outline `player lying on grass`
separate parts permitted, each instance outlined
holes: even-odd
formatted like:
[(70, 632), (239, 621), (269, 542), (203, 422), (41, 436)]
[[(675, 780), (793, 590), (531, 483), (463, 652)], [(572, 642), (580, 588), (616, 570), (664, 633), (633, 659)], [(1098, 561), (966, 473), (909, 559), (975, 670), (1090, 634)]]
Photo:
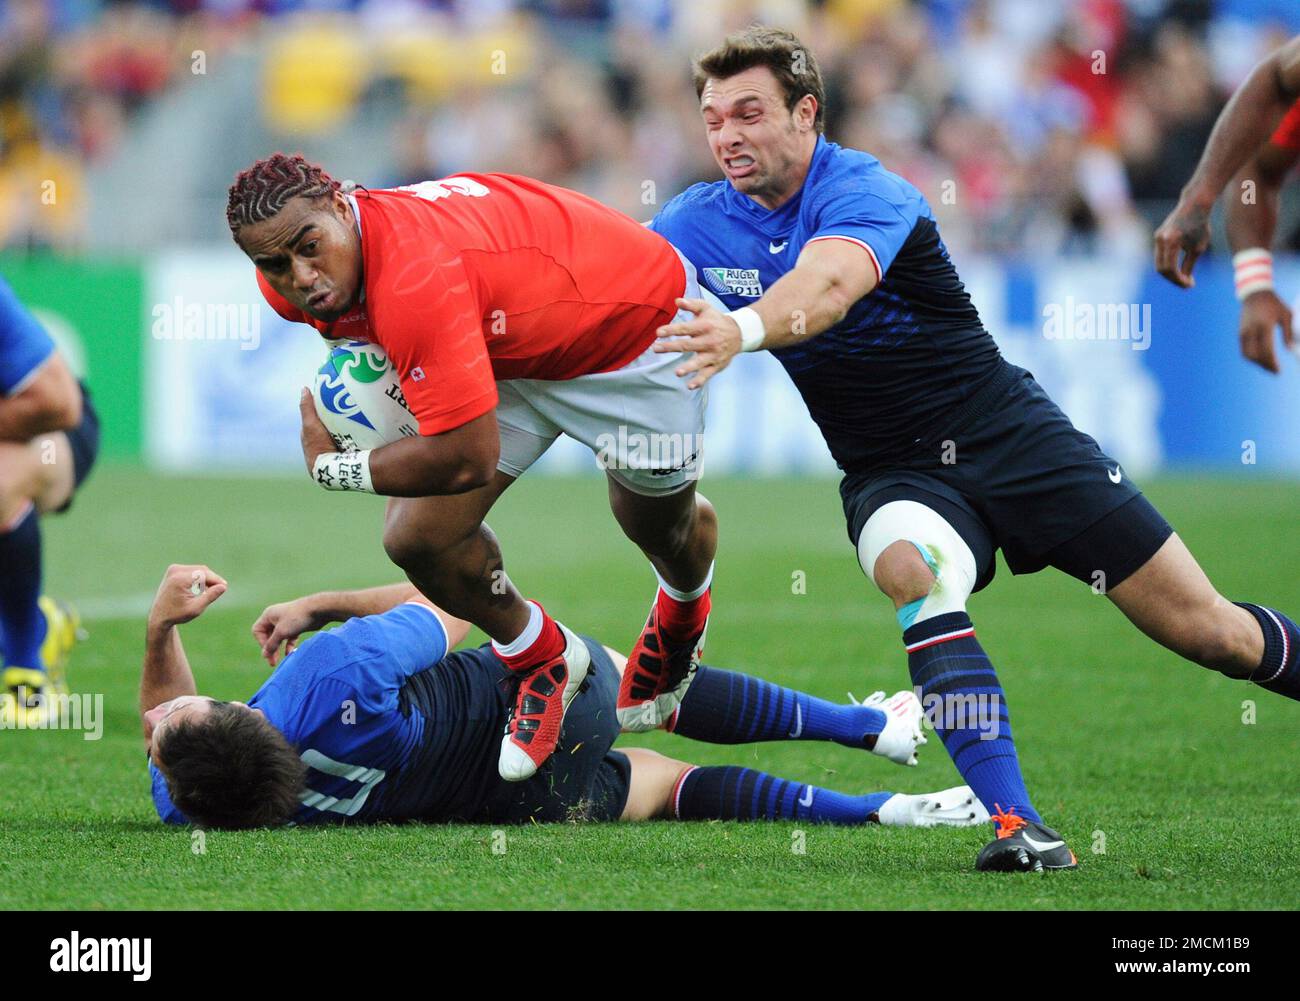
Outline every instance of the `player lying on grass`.
[(40, 516), (65, 511), (96, 458), (99, 439), (98, 421), (85, 386), (79, 383), (36, 318), (20, 302), (6, 282), (0, 278), (0, 663), (4, 667), (0, 688), (0, 712), (24, 713), (32, 725), (45, 710), (48, 695), (65, 692), (64, 667), (78, 630), (75, 612), (41, 594), (42, 570)]
[(1222, 111), (1195, 170), (1177, 204), (1155, 234), (1155, 264), (1160, 274), (1183, 289), (1192, 287), (1194, 262), (1210, 246), (1210, 210), (1230, 179), (1225, 222), (1233, 257), (1236, 296), (1242, 304), (1239, 332), (1242, 355), (1269, 371), (1279, 373), (1273, 332), (1279, 328), (1286, 347), (1295, 349), (1291, 311), (1274, 290), (1270, 248), (1275, 235), (1281, 187), (1300, 158), (1300, 40), (1298, 36), (1258, 63)]
[[(176, 626), (195, 618), (226, 591), (226, 582), (205, 566), (169, 566), (149, 616), (140, 703), (155, 804), (163, 821), (226, 828), (342, 821), (452, 821), (504, 823), (579, 819), (780, 819), (847, 824), (878, 823), (897, 826), (970, 825), (987, 821), (987, 814), (966, 786), (926, 795), (840, 793), (738, 767), (696, 767), (645, 749), (611, 750), (620, 730), (614, 706), (625, 659), (587, 636), (582, 638), (593, 666), (568, 714), (558, 750), (531, 779), (517, 783), (503, 781), (496, 768), (497, 749), (518, 680), (488, 647), (450, 652), (469, 630), (468, 624), (436, 609), (410, 584), (308, 596), (266, 608), (252, 630), (274, 672), (247, 704), (199, 696)], [(921, 706), (911, 691), (842, 706), (741, 674), (703, 666), (668, 726), (683, 736), (715, 744), (794, 739), (829, 741), (874, 752), (901, 764), (914, 764), (921, 736)], [(343, 625), (310, 637), (295, 649), (299, 636), (340, 620)]]
[(505, 779), (526, 779), (556, 747), (564, 712), (589, 668), (586, 646), (520, 593), (504, 572), (501, 551), (483, 519), (498, 498), (563, 432), (594, 449), (606, 470), (611, 509), (627, 537), (643, 550), (661, 584), (619, 695), (619, 716), (640, 715), (656, 726), (669, 716), (705, 642), (717, 529), (713, 508), (696, 493), (706, 396), (673, 377), (673, 364), (650, 350), (658, 326), (676, 315), (676, 297), (700, 295), (693, 271), (663, 238), (590, 198), (527, 178), (502, 175), (463, 175), (392, 190), (344, 190), (320, 166), (277, 153), (242, 172), (230, 190), (226, 219), (236, 242), (256, 265), (263, 294), (282, 317), (310, 325), (324, 337), (366, 340), (382, 346), (398, 372), (420, 434), (373, 450), (341, 454), (303, 391), (303, 453), (312, 476), (326, 488), (362, 490), (390, 496), (383, 541), (388, 555), (430, 600), (483, 629), (506, 667), (525, 678), (501, 747), (499, 767)]
[(959, 772), (995, 816), (997, 836), (976, 859), (981, 870), (1073, 868), (1077, 860), (1060, 835), (1043, 825), (1025, 787), (998, 677), (967, 616), (967, 598), (991, 582), (999, 547), (1016, 575), (1052, 567), (1097, 587), (1144, 633), (1189, 661), (1300, 699), (1300, 629), (1281, 612), (1253, 604), (1235, 604), (1222, 597), (1167, 522), (1092, 438), (1078, 431), (1027, 371), (1005, 362), (959, 279), (924, 196), (872, 156), (827, 142), (822, 133), (823, 87), (813, 54), (790, 33), (757, 27), (732, 38), (697, 62), (695, 81), (710, 147), (726, 180), (692, 187), (665, 205), (652, 224), (690, 259), (732, 314), (699, 302), (685, 304), (698, 318), (664, 328), (660, 350), (694, 352), (678, 369), (691, 385), (701, 385), (743, 349), (770, 348), (794, 381), (844, 474), (841, 491), (849, 532), (864, 573), (894, 602), (914, 684), (937, 708), (954, 699), (992, 699), (1003, 710), (997, 740), (983, 740), (954, 715), (935, 724)]

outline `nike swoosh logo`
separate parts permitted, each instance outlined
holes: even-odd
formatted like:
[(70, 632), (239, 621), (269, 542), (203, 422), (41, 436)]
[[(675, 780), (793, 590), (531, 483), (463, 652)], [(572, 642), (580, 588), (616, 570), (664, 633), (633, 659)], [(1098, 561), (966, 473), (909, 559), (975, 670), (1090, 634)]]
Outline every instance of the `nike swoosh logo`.
[(773, 254), (779, 253), (785, 249), (789, 241), (787, 240), (779, 244), (769, 241), (769, 252)]
[(1036, 851), (1041, 853), (1064, 846), (1064, 840), (1059, 840), (1045, 843), (1036, 841), (1028, 834), (1022, 835), (1024, 842)]
[(799, 798), (799, 805), (806, 807), (811, 807), (813, 802), (814, 794), (814, 787), (809, 784), (806, 788), (805, 795)]
[(794, 728), (788, 734), (789, 739), (798, 739), (802, 732), (802, 724), (801, 707), (796, 703), (796, 716)]
[(1120, 467), (1116, 466), (1114, 470), (1108, 470), (1107, 474), (1112, 483), (1118, 484), (1121, 482), (1123, 474)]

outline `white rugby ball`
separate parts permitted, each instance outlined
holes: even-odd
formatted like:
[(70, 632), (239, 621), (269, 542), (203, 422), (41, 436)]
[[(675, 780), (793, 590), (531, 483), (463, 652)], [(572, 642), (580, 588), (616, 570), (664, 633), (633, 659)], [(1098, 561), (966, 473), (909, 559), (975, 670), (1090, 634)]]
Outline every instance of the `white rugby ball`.
[(318, 369), (313, 392), (317, 412), (341, 451), (373, 449), (418, 434), (418, 423), (407, 404), (396, 372), (382, 348), (364, 341), (339, 341), (332, 346), (327, 361)]

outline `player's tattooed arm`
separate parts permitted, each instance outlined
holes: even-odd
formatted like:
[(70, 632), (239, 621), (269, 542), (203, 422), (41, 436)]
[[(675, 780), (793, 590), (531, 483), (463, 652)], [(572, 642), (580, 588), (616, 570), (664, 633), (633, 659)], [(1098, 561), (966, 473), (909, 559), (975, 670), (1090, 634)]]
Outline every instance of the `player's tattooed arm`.
[(140, 711), (142, 715), (152, 708), (179, 696), (196, 694), (196, 685), (177, 627), (194, 619), (227, 590), (227, 582), (205, 565), (173, 565), (168, 567), (156, 595), (147, 620), (145, 651), (140, 690)]
[(341, 622), (353, 617), (384, 613), (406, 602), (415, 602), (429, 606), (439, 617), (448, 631), (448, 649), (453, 648), (464, 639), (470, 629), (470, 625), (435, 606), (412, 584), (405, 582), (365, 589), (346, 591), (327, 591), (268, 606), (253, 624), (252, 633), (268, 663), (274, 667), (281, 655), (286, 656), (295, 650), (300, 637), (306, 633), (316, 631), (334, 622)]
[[(854, 241), (824, 239), (806, 244), (793, 269), (785, 274), (751, 307), (762, 319), (765, 333), (762, 348), (782, 348), (816, 336), (843, 320), (854, 303), (873, 290), (879, 279), (871, 254)], [(659, 327), (655, 352), (693, 352), (676, 370), (677, 376), (690, 377), (689, 388), (697, 388), (728, 365), (741, 348), (741, 332), (736, 320), (701, 300), (678, 299), (678, 306), (695, 314), (695, 320)]]
[(1155, 233), (1155, 266), (1161, 275), (1183, 288), (1193, 287), (1192, 269), (1199, 256), (1208, 248), (1210, 240), (1209, 213), (1226, 184), (1266, 142), (1287, 110), (1300, 96), (1300, 36), (1296, 37), (1259, 63), (1222, 110), (1194, 173), (1183, 190), (1178, 203)]

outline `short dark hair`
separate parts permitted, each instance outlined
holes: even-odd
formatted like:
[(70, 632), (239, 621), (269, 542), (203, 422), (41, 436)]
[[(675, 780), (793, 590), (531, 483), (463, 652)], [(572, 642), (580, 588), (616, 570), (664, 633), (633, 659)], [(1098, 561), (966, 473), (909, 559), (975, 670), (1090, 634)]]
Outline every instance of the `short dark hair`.
[(164, 773), (173, 805), (197, 826), (230, 829), (278, 826), (290, 820), (299, 806), (299, 795), (304, 787), (306, 766), (286, 739), (267, 719), (243, 706), (216, 702), (202, 718), (181, 720), (165, 731), (154, 749), (155, 760)]
[(814, 55), (793, 33), (782, 29), (754, 25), (742, 31), (728, 36), (721, 45), (697, 57), (692, 69), (698, 99), (709, 79), (725, 79), (757, 66), (766, 66), (774, 75), (785, 93), (787, 109), (792, 112), (803, 96), (812, 95), (818, 103), (813, 124), (817, 133), (824, 131), (825, 89), (820, 70)]
[(228, 191), (227, 222), (233, 236), (237, 237), (241, 228), (273, 217), (294, 197), (316, 198), (329, 195), (343, 187), (319, 165), (309, 161), (300, 154), (288, 155), (278, 152), (256, 162), (238, 175)]

